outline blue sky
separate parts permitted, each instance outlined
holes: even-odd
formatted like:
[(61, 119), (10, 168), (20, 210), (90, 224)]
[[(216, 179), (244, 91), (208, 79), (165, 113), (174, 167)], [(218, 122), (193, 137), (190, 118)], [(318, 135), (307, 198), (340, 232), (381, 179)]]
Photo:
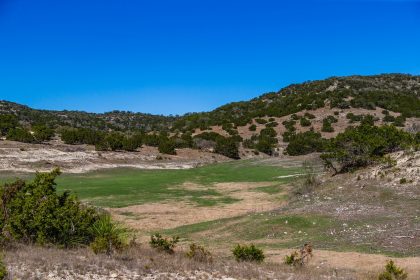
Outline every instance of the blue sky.
[(204, 0), (150, 1), (136, 0), (48, 0), (0, 0), (0, 99), (22, 103), (36, 108), (55, 109), (74, 109), (95, 112), (109, 111), (114, 109), (161, 114), (180, 114), (193, 111), (207, 111), (231, 101), (246, 100), (293, 83), (342, 75), (397, 72), (420, 74), (420, 1), (360, 1), (341, 0), (336, 1)]

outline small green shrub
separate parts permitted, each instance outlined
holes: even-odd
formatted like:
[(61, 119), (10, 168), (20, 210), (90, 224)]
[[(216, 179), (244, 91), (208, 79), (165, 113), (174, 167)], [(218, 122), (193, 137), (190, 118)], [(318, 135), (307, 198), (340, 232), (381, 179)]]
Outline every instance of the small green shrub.
[(193, 259), (200, 262), (213, 262), (212, 255), (205, 247), (192, 243), (190, 246), (190, 250), (185, 254), (191, 259)]
[(99, 220), (95, 222), (92, 226), (92, 234), (96, 237), (90, 245), (90, 246), (94, 253), (97, 254), (104, 253), (108, 255), (121, 251), (125, 246), (125, 238), (127, 233), (127, 229), (119, 225), (112, 221), (110, 215), (106, 214), (106, 215), (101, 216)]
[(216, 140), (215, 152), (233, 159), (240, 159), (238, 147), (239, 145), (235, 137), (223, 138), (225, 137), (220, 137), (220, 138)]
[(159, 152), (164, 154), (175, 155), (176, 153), (175, 146), (176, 148), (175, 142), (171, 140), (164, 140), (159, 143), (158, 148)]
[(259, 118), (255, 119), (255, 121), (259, 124), (266, 124), (267, 122), (267, 120)]
[(324, 118), (323, 123), (321, 130), (323, 132), (334, 132), (334, 129), (331, 124), (331, 121), (327, 120), (329, 119), (325, 119)]
[(304, 117), (310, 119), (314, 119), (315, 117), (316, 116), (310, 113), (306, 112), (304, 115)]
[(152, 247), (170, 254), (174, 253), (174, 249), (179, 241), (179, 237), (165, 238), (163, 238), (161, 234), (157, 233), (151, 236), (150, 244), (151, 246)]
[(407, 183), (407, 179), (405, 178), (401, 178), (399, 182), (401, 183), (399, 184), (403, 184)]
[(385, 271), (381, 273), (378, 277), (378, 280), (402, 280), (407, 279), (408, 275), (403, 269), (395, 265), (394, 261), (390, 260), (389, 260), (386, 265), (385, 267)]
[(232, 251), (233, 254), (238, 262), (241, 261), (247, 261), (262, 262), (265, 258), (263, 251), (255, 246), (254, 244), (248, 245), (240, 245), (238, 244)]
[(306, 132), (288, 135), (283, 134), (284, 139), (287, 135), (287, 139), (289, 143), (286, 149), (287, 154), (292, 156), (308, 154), (314, 152), (323, 152), (325, 144), (325, 140), (320, 136), (322, 134), (311, 131), (306, 131)]
[(249, 131), (256, 131), (256, 126), (257, 125), (253, 124), (249, 126)]
[(300, 119), (300, 124), (302, 127), (306, 127), (311, 125), (311, 121), (308, 119), (304, 117)]

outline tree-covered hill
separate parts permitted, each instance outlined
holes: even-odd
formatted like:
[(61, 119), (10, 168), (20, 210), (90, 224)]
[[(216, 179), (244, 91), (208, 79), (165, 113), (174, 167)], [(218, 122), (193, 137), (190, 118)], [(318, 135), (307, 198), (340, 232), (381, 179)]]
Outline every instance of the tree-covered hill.
[(0, 100), (0, 114), (15, 114), (21, 123), (31, 125), (39, 123), (47, 124), (54, 127), (63, 126), (90, 128), (101, 130), (144, 130), (149, 131), (167, 129), (183, 131), (191, 131), (196, 128), (204, 129), (213, 125), (231, 124), (235, 126), (241, 126), (250, 123), (252, 119), (262, 117), (280, 117), (299, 112), (306, 109), (315, 109), (327, 106), (333, 108), (361, 108), (372, 109), (379, 107), (390, 111), (402, 113), (406, 117), (420, 117), (420, 76), (416, 76), (401, 74), (384, 74), (372, 76), (360, 76), (334, 77), (323, 80), (306, 82), (299, 84), (293, 84), (278, 91), (264, 94), (249, 101), (234, 102), (222, 106), (210, 112), (186, 114), (182, 116), (164, 116), (122, 111), (114, 111), (101, 114), (89, 113), (78, 111), (62, 111), (38, 110), (14, 103)]
[(327, 106), (333, 108), (347, 108), (351, 107), (358, 108), (375, 109), (376, 106), (392, 111), (401, 113), (406, 117), (420, 117), (420, 76), (397, 74), (385, 74), (373, 76), (362, 76), (334, 77), (323, 80), (306, 82), (301, 84), (294, 84), (284, 88), (277, 92), (268, 93), (249, 101), (231, 103), (220, 107), (213, 111), (205, 113), (187, 115), (175, 121), (175, 127), (187, 129), (232, 123), (237, 126), (245, 125), (255, 118), (267, 116), (272, 117), (280, 117), (299, 112), (306, 109), (311, 110)]
[(383, 74), (372, 76), (359, 76), (337, 77), (291, 85), (276, 92), (267, 93), (248, 101), (230, 103), (208, 112), (186, 114), (182, 116), (166, 116), (120, 111), (114, 111), (100, 114), (77, 111), (64, 111), (38, 110), (7, 101), (0, 101), (0, 135), (12, 140), (24, 142), (37, 143), (48, 141), (57, 133), (66, 144), (85, 144), (94, 145), (98, 151), (121, 150), (134, 151), (143, 145), (159, 147), (160, 153), (175, 154), (177, 148), (192, 148), (216, 152), (232, 158), (241, 158), (238, 148), (274, 155), (282, 151), (278, 147), (288, 145), (286, 153), (293, 155), (324, 151), (326, 139), (332, 139), (350, 127), (365, 124), (372, 126), (392, 125), (417, 134), (420, 130), (420, 76), (401, 74)]
[(101, 114), (93, 113), (89, 113), (81, 111), (67, 111), (39, 110), (30, 108), (30, 107), (11, 102), (0, 100), (0, 115), (11, 114), (16, 116), (21, 124), (28, 126), (39, 124), (44, 124), (53, 128), (57, 128), (61, 126), (65, 126), (81, 128), (88, 128), (106, 131), (111, 130), (121, 131), (134, 130), (143, 130), (148, 131), (165, 129), (171, 126), (176, 117), (172, 117), (123, 111), (114, 111)]

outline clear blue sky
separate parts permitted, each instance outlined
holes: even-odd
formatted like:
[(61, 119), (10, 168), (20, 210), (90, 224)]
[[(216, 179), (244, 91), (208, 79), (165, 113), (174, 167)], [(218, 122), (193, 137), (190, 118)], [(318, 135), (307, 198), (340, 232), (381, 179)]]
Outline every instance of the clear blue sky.
[(287, 84), (341, 75), (398, 72), (420, 74), (420, 1), (339, 1), (192, 0), (188, 1), (132, 0), (0, 0), (0, 99), (22, 103), (36, 108), (57, 109), (74, 109), (98, 112), (109, 111), (114, 109), (163, 114), (178, 114), (193, 111), (209, 110), (228, 102), (249, 99), (269, 91), (276, 91)]

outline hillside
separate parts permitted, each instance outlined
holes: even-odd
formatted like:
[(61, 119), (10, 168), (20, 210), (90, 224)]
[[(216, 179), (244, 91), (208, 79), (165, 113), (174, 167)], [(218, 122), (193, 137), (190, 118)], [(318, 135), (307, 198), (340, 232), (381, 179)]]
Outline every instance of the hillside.
[(53, 127), (68, 126), (82, 128), (88, 128), (100, 130), (111, 130), (122, 131), (139, 129), (148, 130), (159, 130), (165, 128), (170, 127), (173, 122), (176, 118), (163, 116), (139, 113), (135, 113), (123, 111), (114, 111), (101, 114), (83, 112), (81, 111), (69, 111), (39, 110), (8, 101), (0, 101), (0, 114), (12, 114), (17, 116), (20, 123), (28, 126), (41, 123)]
[[(314, 81), (291, 85), (276, 92), (268, 93), (249, 101), (229, 103), (210, 112), (186, 114), (182, 116), (164, 116), (118, 111), (99, 114), (75, 111), (62, 111), (38, 110), (7, 101), (0, 101), (0, 122), (1, 134), (9, 140), (36, 144), (51, 143), (95, 146), (95, 151), (142, 151), (141, 147), (157, 147), (159, 153), (154, 154), (154, 159), (161, 154), (176, 155), (182, 149), (192, 149), (204, 152), (214, 152), (233, 159), (270, 155), (300, 155), (324, 151), (329, 141), (347, 129), (365, 123), (377, 126), (392, 125), (402, 130), (414, 133), (420, 132), (420, 76), (397, 74), (384, 74), (372, 76), (333, 77), (325, 80)], [(60, 141), (50, 142), (56, 135)]]
[(384, 75), (365, 76), (333, 77), (325, 80), (311, 81), (300, 84), (294, 84), (284, 88), (277, 92), (267, 93), (249, 101), (236, 102), (224, 105), (212, 111), (203, 113), (191, 113), (181, 116), (172, 117), (122, 111), (114, 111), (101, 114), (88, 113), (79, 111), (62, 111), (38, 110), (7, 101), (0, 101), (0, 113), (17, 115), (20, 122), (27, 124), (46, 123), (52, 126), (67, 126), (101, 129), (130, 130), (140, 129), (151, 130), (169, 129), (173, 131), (190, 131), (196, 128), (207, 128), (213, 125), (222, 125), (231, 122), (234, 126), (245, 125), (256, 118), (269, 117), (281, 117), (307, 110), (316, 110), (322, 108), (337, 109), (360, 108), (374, 111), (376, 107), (402, 114), (406, 117), (420, 117), (420, 76), (416, 76), (400, 74), (382, 74)]

